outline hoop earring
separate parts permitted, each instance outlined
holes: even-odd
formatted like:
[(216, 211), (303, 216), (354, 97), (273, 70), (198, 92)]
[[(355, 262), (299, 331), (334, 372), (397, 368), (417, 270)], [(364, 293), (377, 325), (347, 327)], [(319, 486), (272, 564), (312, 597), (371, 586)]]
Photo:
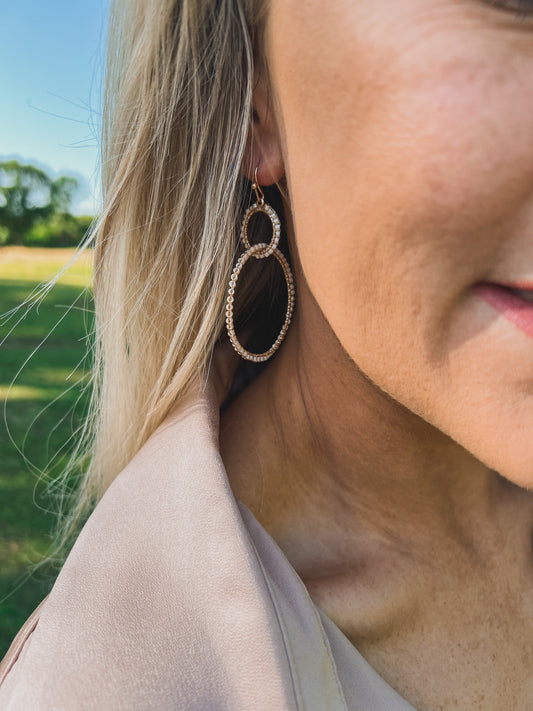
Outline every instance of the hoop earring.
[[(252, 187), (256, 195), (256, 202), (247, 209), (244, 215), (241, 228), (240, 238), (247, 249), (239, 258), (234, 267), (229, 283), (226, 305), (226, 324), (229, 337), (234, 349), (246, 360), (260, 362), (268, 360), (279, 347), (285, 336), (291, 321), (295, 300), (295, 293), (293, 276), (287, 260), (283, 254), (277, 247), (280, 237), (280, 221), (278, 215), (272, 207), (265, 203), (264, 195), (258, 183), (257, 176), (258, 167), (256, 167)], [(283, 270), (287, 285), (288, 301), (285, 321), (275, 341), (267, 351), (257, 354), (249, 352), (240, 343), (235, 332), (233, 318), (233, 308), (235, 288), (240, 274), (246, 262), (252, 256), (257, 259), (262, 259), (271, 255), (276, 258)], [(252, 216), (260, 211), (268, 216), (272, 224), (272, 237), (269, 244), (263, 242), (251, 245), (249, 241), (247, 233), (249, 222)]]

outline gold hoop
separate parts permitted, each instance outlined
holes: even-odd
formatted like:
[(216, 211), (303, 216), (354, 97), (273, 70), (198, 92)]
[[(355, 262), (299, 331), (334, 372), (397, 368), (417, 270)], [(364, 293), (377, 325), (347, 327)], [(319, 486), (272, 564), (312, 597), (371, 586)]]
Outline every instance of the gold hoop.
[[(226, 304), (226, 324), (229, 337), (234, 348), (244, 359), (256, 362), (267, 361), (279, 347), (288, 329), (293, 313), (295, 298), (294, 279), (288, 261), (278, 247), (281, 229), (279, 217), (273, 208), (265, 202), (263, 193), (257, 179), (258, 168), (256, 167), (252, 187), (256, 194), (256, 202), (246, 210), (242, 221), (240, 238), (247, 249), (239, 258), (234, 268), (230, 279)], [(245, 264), (251, 256), (258, 259), (262, 259), (271, 255), (275, 257), (283, 269), (287, 287), (288, 301), (285, 321), (274, 343), (267, 351), (257, 354), (250, 352), (243, 347), (236, 336), (233, 319), (233, 307), (235, 290), (238, 278)], [(247, 233), (249, 222), (252, 216), (260, 211), (268, 216), (272, 224), (272, 237), (269, 244), (262, 242), (251, 246)]]
[[(233, 270), (229, 284), (226, 306), (226, 326), (233, 347), (244, 359), (256, 362), (262, 362), (270, 358), (279, 347), (287, 331), (291, 321), (295, 299), (293, 276), (287, 260), (281, 251), (271, 244), (259, 243), (249, 247), (239, 258)], [(240, 343), (235, 332), (233, 318), (233, 307), (235, 290), (238, 278), (245, 264), (250, 257), (265, 258), (267, 250), (274, 255), (282, 267), (287, 284), (288, 302), (285, 321), (274, 343), (267, 351), (257, 354), (249, 352)]]

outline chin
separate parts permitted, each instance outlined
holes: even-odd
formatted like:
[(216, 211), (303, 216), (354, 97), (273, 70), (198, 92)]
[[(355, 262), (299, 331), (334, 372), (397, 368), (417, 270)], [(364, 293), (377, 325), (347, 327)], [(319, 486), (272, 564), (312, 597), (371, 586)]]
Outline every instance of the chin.
[(490, 449), (494, 450), (496, 444), (497, 451), (484, 452), (480, 453), (479, 459), (502, 477), (518, 487), (533, 492), (533, 425), (529, 430), (527, 435), (523, 431), (519, 437), (515, 434), (507, 437), (505, 431), (499, 433), (497, 440), (490, 443)]
[(503, 463), (502, 467), (496, 470), (500, 476), (516, 486), (533, 493), (533, 474), (531, 470), (531, 465), (527, 468), (524, 466), (517, 465), (513, 463), (509, 465)]

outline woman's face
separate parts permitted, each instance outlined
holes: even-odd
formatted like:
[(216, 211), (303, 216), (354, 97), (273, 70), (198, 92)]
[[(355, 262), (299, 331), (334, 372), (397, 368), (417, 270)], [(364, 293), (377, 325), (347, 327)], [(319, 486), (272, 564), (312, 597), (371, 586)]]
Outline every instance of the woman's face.
[[(341, 344), (361, 370), (392, 397), (453, 438), (490, 467), (522, 486), (533, 486), (533, 330), (523, 330), (533, 318), (533, 308), (521, 299), (503, 317), (496, 287), (478, 290), (479, 283), (502, 284), (529, 282), (533, 295), (533, 1), (501, 0), (498, 9), (488, 0), (272, 0), (266, 38), (267, 50), (299, 256), (308, 285)], [(517, 8), (530, 8), (530, 18), (516, 18)], [(521, 328), (508, 319), (523, 319)]]

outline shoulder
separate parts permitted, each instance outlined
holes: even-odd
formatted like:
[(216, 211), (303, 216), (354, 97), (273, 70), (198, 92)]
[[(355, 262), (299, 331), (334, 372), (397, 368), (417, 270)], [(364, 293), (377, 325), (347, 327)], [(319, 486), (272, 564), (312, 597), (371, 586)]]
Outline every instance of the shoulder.
[[(39, 604), (27, 619), (16, 635), (3, 659), (0, 662), (0, 685), (1, 687), (8, 675), (22, 654), (26, 652), (28, 647), (27, 643), (38, 622), (43, 606), (47, 602), (48, 594)], [(11, 680), (14, 675), (9, 678)]]
[(280, 669), (278, 630), (262, 589), (261, 577), (240, 513), (224, 472), (208, 408), (200, 401), (183, 415), (168, 419), (111, 485), (83, 527), (49, 595), (23, 626), (3, 664), (4, 680), (0, 682), (0, 709), (44, 711), (80, 708), (121, 711), (180, 708), (285, 709), (289, 679)]

